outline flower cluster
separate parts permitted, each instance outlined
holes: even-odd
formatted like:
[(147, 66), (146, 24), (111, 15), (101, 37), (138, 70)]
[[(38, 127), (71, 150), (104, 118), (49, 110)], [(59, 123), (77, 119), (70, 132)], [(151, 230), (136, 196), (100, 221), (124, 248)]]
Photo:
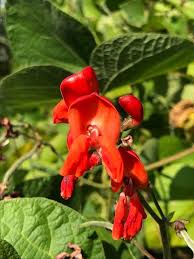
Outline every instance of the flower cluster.
[[(91, 67), (86, 67), (81, 71), (66, 78), (62, 82), (60, 88), (63, 99), (56, 105), (53, 111), (53, 119), (54, 123), (69, 123), (70, 128), (67, 138), (67, 143), (69, 151), (68, 155), (59, 173), (64, 177), (61, 183), (61, 196), (65, 199), (70, 198), (72, 194), (76, 180), (88, 170), (99, 164), (103, 164), (111, 180), (112, 191), (116, 192), (122, 189), (117, 203), (115, 207), (115, 214), (112, 235), (114, 239), (118, 239), (122, 238), (130, 240), (138, 233), (142, 226), (142, 222), (146, 215), (140, 201), (137, 193), (137, 189), (146, 188), (148, 183), (148, 176), (137, 154), (128, 147), (128, 145), (122, 144), (118, 147), (118, 143), (121, 129), (121, 122), (120, 115), (112, 103), (106, 98), (100, 95), (98, 82), (95, 73)], [(130, 126), (133, 127), (139, 125), (143, 118), (143, 108), (141, 103), (137, 98), (132, 95), (127, 95), (119, 98), (119, 104), (130, 117)]]

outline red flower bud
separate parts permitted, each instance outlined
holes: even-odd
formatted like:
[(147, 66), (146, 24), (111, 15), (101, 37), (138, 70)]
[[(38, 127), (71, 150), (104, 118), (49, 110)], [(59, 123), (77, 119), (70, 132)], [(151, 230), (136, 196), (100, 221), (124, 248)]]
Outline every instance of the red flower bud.
[(124, 95), (126, 96), (121, 96), (119, 99), (119, 103), (122, 108), (132, 117), (132, 124), (135, 126), (137, 126), (142, 122), (143, 118), (143, 107), (141, 101), (136, 97), (132, 95)]
[(64, 198), (66, 200), (70, 198), (71, 198), (74, 188), (75, 183), (77, 179), (78, 178), (73, 175), (67, 175), (69, 176), (64, 176), (61, 183), (61, 194), (62, 198)]

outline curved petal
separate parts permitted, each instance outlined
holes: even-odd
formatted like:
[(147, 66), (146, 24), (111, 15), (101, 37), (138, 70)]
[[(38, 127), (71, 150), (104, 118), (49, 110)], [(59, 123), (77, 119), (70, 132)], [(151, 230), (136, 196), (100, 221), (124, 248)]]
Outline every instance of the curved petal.
[(144, 166), (141, 161), (137, 154), (133, 151), (132, 150), (128, 150), (125, 148), (121, 147), (120, 146), (119, 151), (122, 157), (124, 165), (124, 175), (132, 178), (134, 184), (139, 188), (146, 188), (148, 184), (148, 175), (146, 171), (145, 170)]
[(143, 107), (141, 101), (139, 99), (132, 95), (126, 95), (119, 98), (119, 103), (122, 108), (132, 117), (132, 124), (133, 126), (137, 126), (142, 122), (143, 118)]
[(143, 219), (147, 218), (146, 217), (146, 214), (137, 194), (136, 192), (130, 199), (129, 206), (129, 213), (126, 221), (124, 225), (124, 233), (123, 235), (124, 239), (129, 240), (136, 236), (137, 233), (141, 230), (142, 226)]
[(70, 76), (64, 79), (60, 85), (61, 93), (68, 107), (72, 104), (71, 103), (75, 101), (78, 97), (90, 94), (93, 92), (97, 92), (98, 94), (99, 88), (98, 82), (96, 76), (96, 75), (92, 67), (88, 66), (81, 71)]
[(124, 223), (127, 217), (128, 211), (128, 203), (127, 198), (123, 192), (121, 193), (120, 194), (119, 199), (115, 207), (115, 213), (113, 226), (112, 235), (113, 239), (117, 240), (123, 237)]
[(89, 147), (90, 145), (90, 141), (88, 137), (84, 135), (80, 135), (77, 139), (75, 139), (70, 148), (69, 153), (65, 161), (63, 166), (60, 171), (61, 176), (74, 175), (77, 177), (79, 177), (84, 174), (83, 173), (89, 169), (88, 152)]
[(90, 125), (96, 126), (99, 131), (100, 136), (103, 136), (103, 138), (108, 139), (110, 143), (116, 143), (118, 139), (120, 132), (120, 118), (119, 114), (115, 108), (110, 101), (103, 97), (102, 97), (95, 93), (91, 94), (83, 97), (81, 97), (71, 105), (69, 109), (68, 116), (72, 134), (74, 138), (75, 138), (81, 134), (86, 134), (87, 130)]
[(65, 100), (62, 100), (54, 107), (53, 112), (53, 121), (55, 124), (60, 123), (68, 123), (68, 110), (66, 105), (64, 101)]
[(123, 179), (124, 174), (124, 170), (122, 158), (116, 146), (109, 142), (107, 139), (102, 138), (100, 139), (99, 140), (100, 150), (102, 158), (102, 161), (106, 168), (107, 172), (111, 178), (115, 183), (121, 183)]

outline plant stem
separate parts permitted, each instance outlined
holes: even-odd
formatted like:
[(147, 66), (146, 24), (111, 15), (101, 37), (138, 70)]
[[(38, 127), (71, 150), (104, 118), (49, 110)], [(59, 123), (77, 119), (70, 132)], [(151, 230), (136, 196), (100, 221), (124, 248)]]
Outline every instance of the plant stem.
[(7, 186), (8, 182), (9, 182), (10, 178), (14, 173), (23, 163), (25, 161), (32, 157), (37, 151), (40, 147), (40, 142), (37, 142), (31, 150), (27, 153), (22, 156), (12, 164), (12, 166), (5, 172), (2, 183), (3, 185)]
[(156, 222), (159, 224), (161, 224), (162, 221), (159, 217), (155, 212), (144, 198), (142, 194), (139, 192), (138, 193), (139, 195), (142, 203), (145, 208)]
[(136, 239), (134, 239), (130, 242), (133, 244), (137, 247), (140, 252), (148, 258), (150, 259), (154, 259), (156, 258), (152, 256)]
[(94, 227), (102, 227), (112, 231), (113, 226), (114, 225), (109, 222), (103, 221), (87, 221), (89, 222), (85, 222), (80, 225), (80, 228), (85, 228), (93, 226)]
[(104, 189), (111, 188), (107, 185), (95, 182), (92, 181), (84, 178), (80, 178), (79, 181), (80, 185), (87, 185), (91, 186), (95, 188)]
[(151, 185), (148, 187), (148, 189), (149, 193), (152, 198), (153, 201), (159, 213), (163, 220), (166, 220), (166, 218), (157, 200), (155, 194)]
[(163, 221), (163, 222), (159, 224), (161, 236), (163, 247), (163, 259), (171, 259), (171, 252), (169, 238), (167, 229), (168, 227), (167, 222)]
[(150, 164), (146, 166), (145, 165), (145, 169), (148, 171), (151, 171), (165, 165), (175, 161), (184, 157), (190, 154), (194, 153), (194, 146), (192, 146), (192, 147), (185, 150), (177, 153), (178, 154), (173, 155), (161, 160)]

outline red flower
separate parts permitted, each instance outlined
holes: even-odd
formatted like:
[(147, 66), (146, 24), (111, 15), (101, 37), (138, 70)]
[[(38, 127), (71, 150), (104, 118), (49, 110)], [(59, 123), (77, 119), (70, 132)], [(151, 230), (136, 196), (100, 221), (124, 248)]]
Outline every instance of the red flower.
[(68, 123), (68, 109), (71, 104), (78, 98), (82, 96), (90, 94), (94, 92), (98, 93), (99, 89), (98, 82), (94, 71), (91, 67), (87, 67), (83, 69), (83, 70), (68, 77), (63, 80), (60, 86), (62, 97), (63, 95), (63, 100), (62, 100), (54, 107), (53, 112), (53, 122), (56, 123)]
[(119, 98), (119, 103), (122, 108), (132, 117), (132, 124), (133, 126), (137, 126), (142, 122), (143, 118), (143, 107), (141, 101), (139, 99), (132, 95), (127, 95)]
[(111, 102), (95, 93), (78, 98), (77, 100), (73, 102), (68, 111), (68, 116), (70, 127), (71, 144), (68, 156), (61, 171), (61, 175), (65, 176), (68, 175), (73, 174), (77, 177), (81, 176), (88, 168), (90, 164), (89, 161), (89, 151), (95, 149), (101, 157), (109, 175), (116, 182), (121, 182), (123, 178), (123, 164), (120, 153), (116, 147), (116, 143), (120, 133), (120, 118), (117, 111)]
[[(146, 171), (145, 170), (144, 166), (141, 161), (137, 154), (133, 151), (123, 147), (119, 147), (119, 151), (121, 155), (123, 161), (124, 167), (124, 179), (128, 181), (129, 184), (131, 179), (133, 187), (143, 189), (147, 187), (148, 183), (148, 175)], [(128, 192), (132, 193), (131, 192), (131, 187), (130, 185), (126, 185), (125, 182), (124, 182), (120, 184), (116, 183), (113, 180), (112, 183), (112, 190), (116, 192), (117, 191), (121, 188), (122, 184), (126, 188), (128, 188)]]
[(116, 205), (115, 210), (114, 225), (113, 223), (112, 237), (117, 240), (123, 237), (124, 239), (129, 240), (130, 240), (141, 230), (142, 226), (142, 222), (146, 217), (146, 215), (143, 206), (142, 206), (138, 196), (135, 192), (130, 198), (126, 196), (124, 192), (123, 191), (120, 195), (119, 200)]
[(65, 199), (69, 199), (72, 195), (74, 188), (75, 183), (77, 179), (74, 175), (70, 175), (68, 176), (64, 176), (61, 183), (61, 196)]

